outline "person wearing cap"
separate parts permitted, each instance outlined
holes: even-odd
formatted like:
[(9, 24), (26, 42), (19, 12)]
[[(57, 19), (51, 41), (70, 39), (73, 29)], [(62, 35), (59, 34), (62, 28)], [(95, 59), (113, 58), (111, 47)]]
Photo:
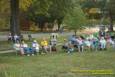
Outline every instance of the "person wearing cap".
[(40, 51), (39, 50), (40, 46), (36, 40), (35, 39), (32, 43), (32, 47), (34, 54), (38, 54), (36, 53)]

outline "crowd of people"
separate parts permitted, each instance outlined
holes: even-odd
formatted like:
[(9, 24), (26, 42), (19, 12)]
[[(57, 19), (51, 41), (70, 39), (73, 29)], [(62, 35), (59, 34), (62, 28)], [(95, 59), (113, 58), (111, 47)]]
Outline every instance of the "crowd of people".
[[(62, 42), (61, 47), (61, 49), (67, 52), (68, 53), (72, 53), (74, 51), (83, 52), (87, 50), (93, 51), (106, 50), (111, 46), (111, 47), (115, 48), (115, 36), (110, 36), (109, 34), (97, 36), (97, 37), (91, 34), (91, 35), (86, 36), (88, 37), (78, 36), (73, 35), (67, 39), (64, 39), (64, 42)], [(50, 38), (50, 40), (48, 40), (45, 38), (43, 38), (40, 42), (39, 44), (37, 41), (38, 40), (33, 40), (31, 44), (29, 46), (23, 39), (20, 43), (18, 36), (15, 35), (14, 40), (15, 41), (13, 47), (16, 51), (16, 54), (20, 53), (21, 55), (25, 55), (29, 56), (31, 55), (33, 56), (38, 54), (47, 53), (51, 53), (53, 51), (57, 51), (57, 46), (59, 49), (58, 44), (59, 42), (57, 40), (57, 35), (53, 34), (52, 34)], [(32, 40), (32, 36), (31, 39), (29, 36), (29, 40), (30, 39)]]
[(111, 36), (107, 34), (108, 35), (95, 37), (94, 35), (90, 35), (86, 37), (80, 36), (74, 36), (73, 34), (73, 36), (69, 38), (69, 40), (64, 39), (66, 40), (64, 40), (65, 42), (63, 46), (62, 45), (62, 49), (64, 49), (68, 52), (66, 53), (70, 53), (76, 49), (79, 51), (77, 52), (82, 52), (86, 50), (87, 49), (91, 51), (108, 50), (107, 49), (111, 47), (115, 48), (115, 36)]
[[(38, 40), (33, 40), (31, 44), (28, 44), (23, 40), (20, 41), (20, 38), (14, 39), (14, 41), (13, 48), (14, 48), (16, 52), (16, 56), (18, 54), (22, 55), (33, 56), (39, 54), (50, 53), (48, 52), (52, 53), (50, 52), (58, 50), (56, 49), (57, 39), (57, 35), (52, 34), (49, 41), (45, 38), (42, 38), (41, 42), (40, 40), (40, 44), (36, 41)], [(30, 42), (30, 37), (28, 37), (29, 39)], [(31, 39), (32, 41), (32, 36)]]

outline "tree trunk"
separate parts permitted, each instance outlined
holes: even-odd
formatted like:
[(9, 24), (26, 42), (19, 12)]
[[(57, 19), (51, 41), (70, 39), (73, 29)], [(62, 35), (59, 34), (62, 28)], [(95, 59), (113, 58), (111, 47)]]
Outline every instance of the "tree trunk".
[(110, 22), (109, 31), (111, 31), (112, 33), (113, 29), (113, 18), (111, 10), (109, 10), (109, 12)]
[(19, 22), (19, 0), (10, 0), (11, 13), (10, 24), (10, 30), (12, 35), (16, 35), (14, 34), (20, 35), (20, 31)]
[(75, 36), (77, 35), (77, 30), (74, 30)]

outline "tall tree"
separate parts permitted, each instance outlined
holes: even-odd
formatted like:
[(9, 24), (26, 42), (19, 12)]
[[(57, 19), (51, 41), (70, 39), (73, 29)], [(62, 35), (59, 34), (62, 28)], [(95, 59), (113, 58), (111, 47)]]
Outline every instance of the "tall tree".
[(11, 13), (10, 26), (10, 30), (12, 35), (16, 34), (19, 35), (20, 35), (20, 31), (19, 22), (19, 0), (10, 0), (11, 9)]

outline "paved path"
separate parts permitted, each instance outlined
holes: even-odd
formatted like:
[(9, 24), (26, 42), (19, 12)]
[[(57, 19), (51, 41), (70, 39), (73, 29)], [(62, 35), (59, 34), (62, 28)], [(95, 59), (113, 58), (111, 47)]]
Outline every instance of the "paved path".
[[(51, 33), (34, 33), (36, 34), (31, 34), (33, 38), (38, 38), (49, 37)], [(0, 34), (0, 41), (6, 41), (8, 37), (9, 36), (5, 33), (6, 34)], [(59, 36), (67, 36), (72, 35), (72, 32), (69, 33), (68, 31), (67, 33), (65, 32), (62, 34), (59, 33)], [(28, 34), (22, 34), (26, 40), (27, 38), (28, 40)]]
[(0, 54), (5, 53), (10, 53), (15, 51), (13, 50), (7, 50), (5, 51), (0, 51)]

